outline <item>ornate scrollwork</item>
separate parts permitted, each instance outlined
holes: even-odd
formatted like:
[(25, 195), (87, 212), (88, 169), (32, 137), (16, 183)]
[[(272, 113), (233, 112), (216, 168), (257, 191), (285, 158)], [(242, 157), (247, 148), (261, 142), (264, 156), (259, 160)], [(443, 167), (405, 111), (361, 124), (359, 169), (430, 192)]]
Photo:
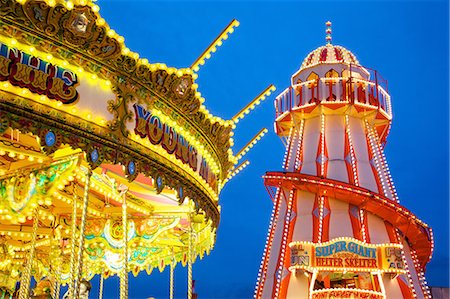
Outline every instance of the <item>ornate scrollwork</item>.
[[(17, 39), (26, 44), (30, 44), (43, 51), (57, 56), (97, 74), (101, 77), (109, 79), (115, 85), (134, 84), (135, 91), (140, 93), (140, 98), (149, 98), (154, 95), (161, 99), (178, 115), (190, 122), (194, 123), (196, 130), (201, 130), (210, 141), (222, 165), (223, 173), (226, 174), (231, 164), (228, 159), (229, 135), (231, 129), (215, 123), (199, 110), (201, 103), (195, 96), (195, 90), (192, 86), (193, 82), (192, 76), (186, 75), (181, 77), (162, 69), (151, 70), (148, 65), (139, 65), (133, 57), (122, 54), (122, 45), (114, 38), (108, 35), (108, 27), (97, 23), (98, 15), (88, 6), (76, 6), (70, 10), (66, 9), (61, 2), (52, 7), (42, 0), (34, 0), (26, 1), (24, 5), (12, 0), (0, 0), (0, 25), (3, 33)], [(126, 106), (129, 99), (125, 97), (115, 102), (110, 102), (110, 111), (115, 114), (115, 120), (110, 123), (110, 128), (115, 132), (119, 132), (126, 138), (127, 132), (123, 124), (129, 116)], [(122, 109), (122, 112), (116, 113), (117, 109)]]

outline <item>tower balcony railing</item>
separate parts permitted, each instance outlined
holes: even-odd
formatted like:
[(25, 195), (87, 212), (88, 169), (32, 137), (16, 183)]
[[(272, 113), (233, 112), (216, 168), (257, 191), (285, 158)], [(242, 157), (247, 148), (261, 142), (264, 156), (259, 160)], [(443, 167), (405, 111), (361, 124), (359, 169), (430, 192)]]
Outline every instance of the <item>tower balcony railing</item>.
[(286, 89), (275, 99), (276, 117), (277, 118), (287, 111), (291, 111), (296, 108), (303, 108), (321, 103), (353, 104), (372, 109), (377, 109), (389, 119), (392, 119), (392, 112), (390, 96), (383, 86), (374, 81), (352, 77), (331, 77), (329, 78), (320, 78), (303, 82), (293, 85)]
[(313, 290), (311, 293), (311, 299), (332, 299), (336, 298), (355, 299), (386, 299), (382, 292), (380, 292), (369, 290), (358, 289), (338, 288), (332, 288), (328, 289)]

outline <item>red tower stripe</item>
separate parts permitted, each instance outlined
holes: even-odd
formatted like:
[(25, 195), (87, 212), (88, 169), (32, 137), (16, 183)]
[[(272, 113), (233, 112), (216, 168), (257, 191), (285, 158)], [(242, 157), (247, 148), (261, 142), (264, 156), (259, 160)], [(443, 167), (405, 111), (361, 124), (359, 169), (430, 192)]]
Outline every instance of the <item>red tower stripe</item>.
[(329, 241), (329, 235), (330, 221), (331, 211), (329, 202), (329, 198), (325, 196), (322, 196), (323, 202), (323, 209), (322, 228), (322, 236), (321, 241), (324, 242)]
[(351, 222), (352, 227), (353, 235), (357, 240), (363, 241), (362, 232), (362, 228), (361, 224), (359, 211), (360, 211), (359, 207), (349, 204), (349, 214)]

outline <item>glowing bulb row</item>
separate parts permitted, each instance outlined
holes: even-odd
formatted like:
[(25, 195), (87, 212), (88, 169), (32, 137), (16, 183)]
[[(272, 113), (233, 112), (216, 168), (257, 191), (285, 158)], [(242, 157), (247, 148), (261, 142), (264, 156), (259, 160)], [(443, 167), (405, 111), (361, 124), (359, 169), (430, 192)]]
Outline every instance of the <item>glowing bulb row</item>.
[(212, 58), (211, 57), (211, 53), (212, 53), (216, 52), (217, 48), (218, 47), (222, 45), (224, 40), (228, 39), (228, 35), (234, 32), (234, 28), (238, 27), (240, 23), (236, 20), (234, 18), (228, 25), (219, 35), (208, 47), (194, 62), (190, 67), (193, 71), (197, 72), (199, 71), (199, 67), (200, 65), (204, 65), (206, 59)]
[(272, 92), (276, 90), (275, 86), (271, 84), (255, 98), (248, 104), (243, 108), (234, 116), (233, 115), (232, 120), (235, 124), (239, 122), (239, 119), (243, 119), (245, 115), (250, 114), (248, 113), (252, 110), (269, 96), (270, 96)]
[(260, 267), (258, 274), (258, 281), (254, 297), (257, 298), (262, 298), (264, 287), (264, 283), (265, 283), (268, 271), (269, 261), (271, 253), (275, 231), (277, 225), (281, 203), (281, 189), (278, 187), (276, 192), (270, 221), (268, 234), (266, 240), (264, 254)]
[(303, 162), (303, 140), (304, 134), (305, 120), (301, 118), (300, 129), (298, 133), (298, 144), (296, 156), (295, 165), (295, 170), (299, 172), (300, 172), (301, 166)]
[(350, 151), (350, 155), (354, 182), (355, 186), (359, 186), (359, 181), (357, 168), (356, 161), (356, 157), (353, 144), (350, 127), (349, 116), (345, 114), (345, 121), (346, 131), (348, 139)]
[(239, 161), (246, 153), (250, 151), (250, 150), (259, 140), (267, 134), (268, 130), (265, 128), (263, 128), (243, 147), (243, 149), (238, 152), (236, 156), (236, 161)]
[(224, 181), (222, 185), (222, 186), (224, 185), (235, 176), (250, 164), (251, 163), (247, 160), (246, 160), (240, 164), (240, 165), (236, 167), (234, 171), (232, 171)]

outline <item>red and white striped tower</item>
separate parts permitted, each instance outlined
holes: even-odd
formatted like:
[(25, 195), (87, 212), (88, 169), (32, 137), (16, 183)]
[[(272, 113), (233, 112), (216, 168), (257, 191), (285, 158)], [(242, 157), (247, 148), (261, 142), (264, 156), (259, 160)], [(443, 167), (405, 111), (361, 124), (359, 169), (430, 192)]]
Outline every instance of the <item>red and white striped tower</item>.
[(255, 298), (305, 298), (312, 299), (343, 298), (393, 298), (431, 298), (424, 275), (425, 267), (432, 255), (433, 241), (431, 229), (399, 203), (383, 150), (392, 120), (392, 110), (386, 82), (376, 71), (361, 66), (355, 56), (345, 48), (331, 44), (331, 23), (327, 22), (327, 44), (311, 52), (304, 60), (299, 70), (292, 77), (292, 85), (275, 99), (276, 114), (275, 131), (285, 141), (286, 149), (282, 172), (266, 172), (265, 184), (274, 203), (267, 241), (255, 291)]

